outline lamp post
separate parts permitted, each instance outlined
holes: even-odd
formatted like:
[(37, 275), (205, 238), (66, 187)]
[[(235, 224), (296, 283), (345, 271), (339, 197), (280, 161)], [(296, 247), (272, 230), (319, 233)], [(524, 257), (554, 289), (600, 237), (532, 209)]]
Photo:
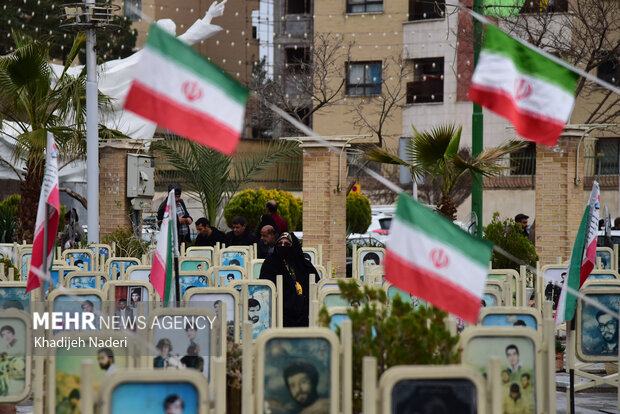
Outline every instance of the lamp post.
[(87, 206), (88, 243), (99, 243), (99, 192), (98, 109), (97, 105), (98, 95), (96, 64), (96, 30), (110, 30), (120, 27), (115, 22), (114, 12), (120, 10), (120, 6), (106, 3), (97, 3), (93, 0), (84, 0), (84, 3), (64, 4), (60, 16), (60, 27), (64, 30), (77, 32), (86, 31), (86, 69), (87, 73), (86, 92), (86, 124), (87, 146)]
[[(473, 102), (472, 127), (472, 156), (475, 157), (483, 151), (483, 116), (481, 106)], [(472, 181), (472, 211), (477, 215), (477, 233), (478, 237), (482, 237), (482, 219), (483, 205), (482, 182), (482, 178), (479, 173), (475, 173), (475, 177)], [(474, 44), (474, 68), (477, 63), (482, 41), (482, 23), (473, 18)], [(474, 0), (473, 9), (475, 13), (483, 14), (483, 0)]]

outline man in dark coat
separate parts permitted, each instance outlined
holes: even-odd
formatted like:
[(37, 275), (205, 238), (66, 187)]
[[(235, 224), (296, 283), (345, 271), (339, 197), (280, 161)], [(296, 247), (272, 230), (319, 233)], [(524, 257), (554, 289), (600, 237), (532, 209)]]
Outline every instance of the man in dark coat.
[(217, 242), (224, 244), (226, 241), (226, 237), (225, 233), (214, 227), (211, 227), (208, 219), (204, 217), (197, 219), (196, 223), (197, 235), (196, 239), (195, 246), (205, 246), (214, 247)]
[(283, 276), (283, 292), (277, 292), (283, 295), (283, 319), (284, 327), (307, 327), (309, 323), (309, 288), (311, 275), (315, 275), (315, 282), (319, 281), (317, 269), (304, 258), (301, 246), (294, 234), (285, 232), (277, 240), (274, 253), (266, 258), (261, 268), (260, 279), (270, 280), (276, 285), (277, 274)]
[[(193, 221), (184, 202), (181, 198), (182, 190), (180, 184), (170, 184), (168, 187), (168, 193), (174, 189), (175, 193), (177, 220), (177, 230), (179, 247), (184, 241), (186, 244), (191, 242), (191, 237), (189, 227)], [(167, 202), (167, 196), (160, 205), (158, 209), (157, 218), (158, 226), (161, 226), (163, 219)]]
[(253, 232), (248, 228), (245, 218), (240, 216), (235, 216), (232, 221), (232, 230), (226, 234), (226, 246), (250, 246), (257, 242), (257, 239)]

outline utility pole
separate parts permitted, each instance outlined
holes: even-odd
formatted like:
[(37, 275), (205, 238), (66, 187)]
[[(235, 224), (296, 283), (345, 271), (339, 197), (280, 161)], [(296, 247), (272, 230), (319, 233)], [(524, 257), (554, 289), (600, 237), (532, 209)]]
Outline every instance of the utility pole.
[[(472, 156), (475, 157), (483, 151), (483, 116), (481, 106), (473, 102), (472, 127)], [(474, 179), (472, 181), (472, 211), (477, 215), (477, 236), (482, 238), (482, 219), (483, 205), (482, 182), (482, 177), (479, 173), (475, 173)], [(482, 39), (482, 23), (473, 18), (474, 44), (474, 68), (477, 63), (481, 47)], [(473, 11), (483, 15), (483, 0), (473, 0)]]

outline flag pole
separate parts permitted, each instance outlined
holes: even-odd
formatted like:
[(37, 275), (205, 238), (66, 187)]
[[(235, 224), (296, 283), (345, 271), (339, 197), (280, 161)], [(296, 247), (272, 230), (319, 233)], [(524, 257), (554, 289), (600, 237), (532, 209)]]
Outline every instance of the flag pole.
[[(49, 216), (49, 205), (45, 202), (44, 230), (43, 245), (43, 253), (42, 270), (46, 276), (48, 275), (47, 258), (48, 254), (48, 250)], [(41, 276), (37, 275), (39, 278), (41, 283), (39, 288), (41, 297), (40, 298), (41, 302), (45, 302), (45, 284), (49, 282), (51, 288), (51, 280), (48, 282), (48, 278), (42, 278)]]
[[(478, 103), (473, 103), (472, 124), (472, 156), (475, 157), (481, 153), (483, 149), (483, 117), (482, 108)], [(471, 208), (477, 217), (477, 236), (482, 238), (482, 219), (483, 205), (482, 182), (482, 176), (478, 173), (474, 173), (474, 178), (472, 181), (472, 201)], [(482, 23), (473, 17), (474, 41), (473, 47), (474, 51), (474, 66), (476, 65), (479, 57), (482, 40)], [(482, 14), (483, 10), (483, 0), (474, 0), (473, 9), (474, 13)]]

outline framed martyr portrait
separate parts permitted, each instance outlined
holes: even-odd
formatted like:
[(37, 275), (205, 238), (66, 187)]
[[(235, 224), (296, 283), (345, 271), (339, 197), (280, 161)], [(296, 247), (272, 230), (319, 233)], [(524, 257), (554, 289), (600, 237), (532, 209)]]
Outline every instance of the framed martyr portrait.
[(89, 249), (68, 249), (62, 252), (62, 258), (66, 261), (68, 265), (73, 266), (79, 267), (81, 271), (93, 271), (94, 260), (93, 259), (93, 251)]
[[(261, 332), (276, 326), (276, 304), (275, 285), (270, 280), (243, 280), (241, 281), (233, 281), (230, 286), (239, 292), (242, 303), (242, 315), (246, 315), (246, 320), (252, 323), (253, 327), (253, 339), (255, 340)], [(247, 288), (247, 296), (243, 295)]]
[(233, 336), (237, 341), (239, 337), (240, 323), (239, 306), (240, 300), (238, 291), (229, 287), (214, 287), (212, 288), (194, 288), (187, 291), (183, 297), (183, 301), (186, 307), (193, 308), (203, 308), (214, 312), (218, 324), (224, 319), (221, 310), (221, 303), (226, 303), (226, 315), (225, 315), (227, 335)]
[[(612, 316), (602, 311), (578, 298), (576, 314), (576, 345), (577, 355), (580, 360), (587, 362), (616, 362), (618, 358), (618, 320)], [(620, 299), (620, 281), (614, 280), (597, 281), (587, 282), (580, 288), (581, 293), (603, 305), (612, 311), (617, 313)]]
[[(100, 330), (98, 315), (104, 315), (104, 296), (101, 290), (85, 288), (86, 289), (72, 289), (56, 290), (51, 293), (48, 298), (48, 304), (50, 311), (55, 312), (86, 313), (95, 313), (94, 323), (95, 330)], [(66, 326), (59, 330), (54, 330), (54, 334), (61, 332), (75, 331), (75, 326)]]
[(380, 389), (383, 413), (402, 414), (435, 413), (486, 414), (486, 382), (481, 374), (473, 368), (465, 365), (447, 365), (434, 367), (420, 366), (398, 366), (390, 368), (381, 376), (379, 387)]
[(26, 312), (15, 309), (7, 309), (0, 311), (0, 403), (16, 403), (25, 399), (30, 395), (32, 376), (32, 343), (33, 339), (31, 325), (31, 316)]
[(356, 264), (356, 274), (353, 276), (363, 281), (364, 279), (364, 265), (367, 264), (371, 266), (378, 266), (383, 264), (383, 260), (385, 252), (385, 249), (380, 247), (362, 247), (357, 249), (357, 258), (354, 259)]
[(4, 311), (12, 309), (29, 312), (31, 307), (31, 293), (26, 293), (27, 282), (3, 282), (0, 283), (0, 310)]
[(208, 259), (213, 264), (214, 249), (213, 247), (203, 246), (192, 246), (186, 249), (186, 257), (199, 258), (204, 258)]
[(281, 414), (307, 412), (316, 412), (336, 414), (339, 408), (339, 342), (337, 336), (328, 328), (314, 328), (304, 329), (285, 328), (266, 331), (259, 336), (256, 345), (257, 354), (256, 365), (256, 414), (266, 413)]
[(139, 259), (131, 257), (113, 257), (106, 260), (105, 267), (108, 273), (109, 280), (119, 280), (124, 279), (124, 276), (127, 270), (130, 266), (140, 266), (141, 262)]
[(460, 344), (463, 349), (462, 356), (462, 362), (471, 365), (483, 375), (486, 375), (489, 357), (498, 357), (502, 363), (501, 384), (503, 394), (502, 405), (510, 412), (542, 412), (543, 408), (542, 392), (543, 388), (543, 371), (541, 345), (542, 340), (539, 333), (529, 329), (520, 329), (496, 327), (469, 327), (461, 333)]
[(482, 308), (479, 317), (481, 326), (486, 326), (511, 327), (522, 326), (530, 328), (536, 331), (541, 324), (542, 318), (540, 311), (534, 308), (512, 307), (493, 307), (489, 308)]
[(133, 370), (129, 372), (117, 373), (112, 374), (103, 381), (100, 394), (101, 414), (136, 413), (161, 413), (208, 414), (209, 408), (208, 382), (201, 374), (193, 370), (178, 370), (157, 371), (149, 370)]

